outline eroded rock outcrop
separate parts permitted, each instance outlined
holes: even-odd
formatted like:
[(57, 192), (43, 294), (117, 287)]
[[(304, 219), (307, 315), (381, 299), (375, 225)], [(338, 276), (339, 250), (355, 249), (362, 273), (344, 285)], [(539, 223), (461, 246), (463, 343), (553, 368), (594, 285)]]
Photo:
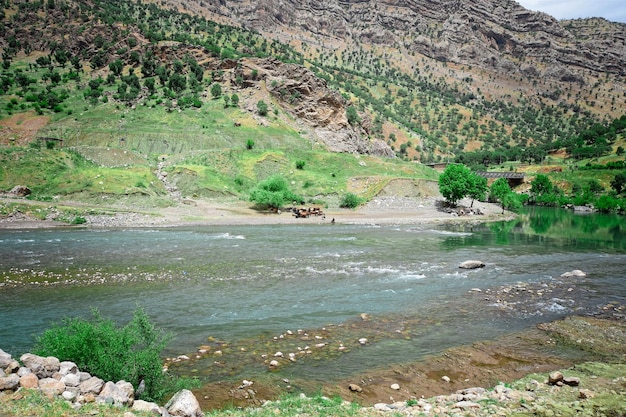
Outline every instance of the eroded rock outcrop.
[(233, 74), (234, 79), (242, 80), (243, 85), (249, 87), (255, 86), (266, 88), (269, 93), (289, 113), (307, 126), (317, 142), (323, 144), (329, 151), (350, 153), (369, 154), (391, 157), (396, 155), (385, 142), (375, 139), (370, 140), (360, 125), (353, 126), (348, 121), (346, 111), (351, 104), (337, 91), (329, 88), (325, 80), (318, 77), (305, 67), (295, 64), (286, 64), (275, 59), (245, 58), (240, 60), (238, 65)]

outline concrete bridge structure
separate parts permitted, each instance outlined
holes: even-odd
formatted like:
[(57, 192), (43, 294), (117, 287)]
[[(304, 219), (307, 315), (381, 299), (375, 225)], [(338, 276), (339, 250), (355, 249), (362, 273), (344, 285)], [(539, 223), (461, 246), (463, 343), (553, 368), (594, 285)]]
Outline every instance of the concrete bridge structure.
[(515, 172), (476, 172), (476, 174), (485, 178), (489, 181), (491, 179), (506, 178), (508, 181), (510, 186), (513, 187), (519, 185), (523, 183), (525, 177), (525, 173)]

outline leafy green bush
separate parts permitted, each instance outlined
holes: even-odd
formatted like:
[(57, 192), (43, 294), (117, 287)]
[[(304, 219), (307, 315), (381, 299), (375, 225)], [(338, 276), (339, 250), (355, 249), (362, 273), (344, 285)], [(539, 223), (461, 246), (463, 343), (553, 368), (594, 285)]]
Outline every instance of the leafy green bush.
[(257, 111), (259, 115), (263, 116), (267, 116), (268, 112), (268, 105), (262, 100), (261, 100), (257, 102)]
[(620, 207), (619, 200), (611, 196), (603, 195), (597, 199), (595, 203), (595, 207), (601, 212), (607, 212), (616, 211)]
[(75, 225), (84, 224), (88, 221), (83, 217), (81, 216), (77, 216), (72, 220), (71, 224)]
[(304, 169), (306, 162), (302, 160), (297, 160), (295, 163), (296, 168), (300, 170)]
[(304, 201), (301, 197), (290, 191), (286, 179), (279, 175), (275, 175), (259, 183), (256, 188), (251, 191), (250, 200), (255, 202), (259, 208), (281, 208), (285, 202), (293, 202), (300, 203)]
[(91, 321), (76, 317), (64, 319), (61, 324), (55, 324), (37, 338), (34, 353), (43, 356), (53, 356), (63, 361), (73, 361), (79, 368), (106, 381), (115, 381), (124, 380), (131, 383), (136, 389), (143, 379), (145, 383), (145, 391), (140, 395), (142, 399), (153, 401), (161, 400), (168, 391), (168, 386), (172, 383), (162, 371), (162, 362), (160, 354), (170, 337), (154, 326), (143, 309), (139, 308), (133, 313), (133, 319), (123, 327), (117, 327), (112, 320), (103, 318), (97, 310), (92, 311), (93, 317)]
[(353, 193), (347, 193), (343, 198), (340, 203), (340, 207), (343, 208), (350, 208), (352, 209), (358, 207), (363, 201), (363, 200)]

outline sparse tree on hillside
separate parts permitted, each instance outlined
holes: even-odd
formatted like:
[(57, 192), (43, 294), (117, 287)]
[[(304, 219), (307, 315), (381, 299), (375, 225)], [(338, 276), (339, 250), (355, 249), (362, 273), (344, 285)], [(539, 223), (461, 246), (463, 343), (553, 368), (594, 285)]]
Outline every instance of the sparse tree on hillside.
[(257, 110), (259, 115), (263, 116), (267, 116), (268, 112), (268, 105), (263, 100), (259, 100), (257, 104)]
[(220, 84), (218, 83), (213, 83), (210, 90), (211, 94), (213, 98), (217, 98), (221, 96), (222, 94), (222, 88)]
[(234, 107), (238, 107), (239, 102), (239, 98), (237, 94), (233, 93), (231, 97), (231, 105)]
[(120, 59), (116, 59), (116, 60), (110, 63), (109, 64), (109, 68), (115, 76), (119, 77), (123, 70), (124, 65)]
[(611, 186), (615, 191), (617, 194), (621, 194), (624, 189), (625, 191), (626, 187), (626, 172), (621, 173), (617, 174), (611, 182)]
[(353, 106), (348, 106), (346, 110), (346, 116), (349, 124), (354, 126), (360, 122), (360, 117), (355, 107)]

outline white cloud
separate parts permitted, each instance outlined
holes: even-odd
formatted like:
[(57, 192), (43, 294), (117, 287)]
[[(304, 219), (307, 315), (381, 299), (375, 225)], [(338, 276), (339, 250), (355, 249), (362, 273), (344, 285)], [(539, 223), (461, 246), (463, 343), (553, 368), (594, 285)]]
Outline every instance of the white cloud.
[(587, 0), (517, 0), (522, 6), (530, 10), (541, 11), (553, 16), (558, 19), (564, 19), (594, 17), (603, 17), (611, 21), (626, 23), (626, 1), (622, 0), (597, 0), (593, 1)]

